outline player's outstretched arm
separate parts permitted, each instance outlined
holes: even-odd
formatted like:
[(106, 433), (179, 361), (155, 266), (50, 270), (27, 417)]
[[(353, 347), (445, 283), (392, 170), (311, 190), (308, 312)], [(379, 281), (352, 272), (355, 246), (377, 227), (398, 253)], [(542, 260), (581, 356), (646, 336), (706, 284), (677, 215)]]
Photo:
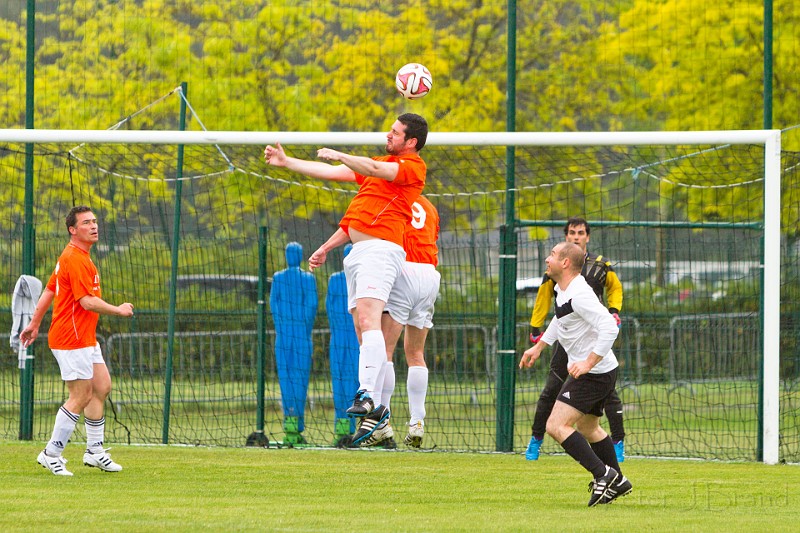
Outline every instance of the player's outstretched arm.
[(288, 169), (310, 177), (332, 181), (356, 182), (355, 174), (351, 169), (344, 165), (332, 165), (316, 161), (309, 161), (287, 156), (280, 143), (276, 143), (274, 147), (270, 145), (266, 146), (264, 152), (264, 158), (266, 163), (272, 166), (287, 168)]
[(349, 168), (354, 172), (364, 176), (376, 177), (391, 182), (396, 178), (400, 168), (399, 164), (395, 162), (381, 161), (377, 161), (367, 157), (351, 155), (328, 148), (323, 148), (319, 150), (317, 155), (322, 159), (341, 162), (345, 166)]
[(20, 338), (22, 345), (26, 347), (33, 343), (37, 337), (41, 322), (44, 316), (50, 307), (54, 298), (55, 294), (52, 290), (45, 288), (40, 297), (31, 320), (20, 334)]
[(86, 295), (79, 300), (82, 307), (86, 310), (95, 312), (101, 314), (128, 317), (133, 316), (133, 305), (127, 302), (116, 306), (109, 304), (100, 298), (92, 295)]

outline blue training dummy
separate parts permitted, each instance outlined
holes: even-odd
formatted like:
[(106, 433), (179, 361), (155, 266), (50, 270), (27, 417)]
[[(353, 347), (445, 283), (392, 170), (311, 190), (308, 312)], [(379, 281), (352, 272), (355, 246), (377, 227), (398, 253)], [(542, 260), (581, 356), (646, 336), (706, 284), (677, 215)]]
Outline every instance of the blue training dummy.
[(316, 282), (313, 275), (300, 269), (303, 252), (302, 246), (295, 241), (286, 245), (286, 260), (289, 267), (274, 274), (270, 291), (270, 307), (276, 332), (275, 349), (277, 369), (283, 403), (285, 440), (289, 444), (301, 444), (306, 442), (301, 434), (304, 430), (304, 413), (312, 360), (312, 331), (318, 306)]
[[(334, 446), (348, 447), (351, 434), (355, 431), (355, 419), (348, 416), (346, 412), (351, 403), (353, 390), (357, 390), (359, 385), (358, 372), (359, 344), (352, 317), (348, 310), (347, 286), (344, 270), (333, 274), (329, 280), (326, 301), (326, 307), (331, 335), (329, 352), (335, 412), (334, 432), (335, 436)], [(344, 249), (345, 258), (352, 248), (352, 244), (347, 244)]]

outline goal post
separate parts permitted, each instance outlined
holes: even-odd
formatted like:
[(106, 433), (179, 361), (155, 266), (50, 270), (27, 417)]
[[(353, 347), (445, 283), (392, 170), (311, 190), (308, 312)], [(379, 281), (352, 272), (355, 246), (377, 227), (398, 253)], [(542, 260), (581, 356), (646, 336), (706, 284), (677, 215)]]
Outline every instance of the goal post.
[[(518, 290), (500, 287), (498, 273), (512, 262), (524, 273), (542, 274), (536, 248), (556, 237), (567, 215), (584, 215), (600, 233), (607, 228), (628, 228), (635, 244), (650, 237), (633, 234), (635, 228), (686, 231), (687, 239), (695, 232), (754, 230), (763, 236), (758, 262), (762, 351), (758, 406), (758, 458), (769, 465), (780, 461), (781, 146), (778, 130), (740, 131), (550, 133), (524, 132), (431, 132), (422, 155), (428, 164), (430, 181), (425, 193), (433, 196), (442, 216), (442, 294), (434, 320), (444, 327), (432, 330), (427, 352), (432, 370), (442, 381), (431, 385), (431, 437), (441, 449), (520, 449), (532, 411), (530, 403), (541, 384), (544, 364), (532, 376), (516, 379), (515, 366), (524, 336), (497, 337), (498, 323), (519, 323), (531, 309)], [(307, 257), (324, 230), (332, 229), (355, 190), (304, 179), (264, 164), (259, 147), (279, 142), (293, 155), (312, 159), (318, 146), (340, 146), (357, 153), (379, 155), (385, 143), (385, 132), (275, 132), (90, 130), (38, 130), (0, 129), (0, 160), (7, 160), (0, 176), (4, 187), (16, 178), (15, 146), (32, 143), (38, 150), (37, 191), (48, 189), (35, 203), (36, 217), (37, 238), (47, 238), (48, 255), (58, 248), (59, 237), (49, 237), (50, 219), (71, 201), (95, 202), (115, 227), (117, 239), (104, 247), (104, 260), (117, 269), (115, 250), (129, 247), (118, 268), (140, 269), (131, 285), (113, 287), (112, 295), (151, 287), (139, 297), (151, 299), (154, 318), (162, 302), (152, 295), (164, 283), (151, 270), (163, 252), (157, 239), (169, 234), (169, 228), (153, 229), (176, 214), (170, 202), (175, 178), (167, 169), (171, 148), (185, 145), (188, 169), (181, 178), (192, 196), (179, 213), (187, 218), (185, 239), (198, 241), (198, 248), (183, 252), (187, 275), (227, 269), (231, 275), (255, 272), (258, 255), (248, 249), (251, 229), (269, 226), (270, 274), (281, 267), (279, 243), (294, 239), (308, 243)], [(748, 458), (748, 453), (687, 449), (671, 444), (659, 449), (659, 436), (646, 419), (660, 408), (659, 400), (637, 404), (631, 420), (649, 434), (640, 451), (646, 455)], [(162, 368), (155, 358), (142, 367), (142, 331), (129, 331), (113, 340), (129, 368), (138, 368), (128, 378), (133, 405), (144, 370)], [(731, 206), (748, 194), (719, 189), (714, 178), (724, 171), (727, 188), (742, 167), (763, 201), (756, 219), (735, 220), (742, 214)], [(252, 312), (197, 291), (188, 295), (195, 314), (211, 308), (230, 317)], [(222, 362), (211, 339), (186, 365), (212, 364), (231, 372), (240, 381), (247, 372)], [(515, 193), (513, 222), (501, 253), (496, 230), (509, 219), (504, 197), (511, 188)], [(504, 148), (518, 147), (515, 183), (506, 183)], [(227, 395), (237, 398), (255, 395), (255, 391), (228, 391), (221, 380), (208, 395), (210, 404)], [(636, 182), (655, 168), (666, 168), (657, 185), (644, 187)], [(202, 440), (187, 429), (199, 414), (190, 413), (179, 423), (188, 443)], [(193, 395), (191, 374), (186, 374), (174, 401)], [(655, 370), (647, 384), (637, 383), (639, 395), (647, 387), (664, 392)], [(725, 146), (756, 146), (761, 152), (725, 153)], [(182, 324), (199, 332), (211, 326), (198, 320)], [(9, 189), (9, 205), (27, 193)], [(740, 429), (732, 427), (729, 439), (736, 448)], [(251, 349), (227, 337), (233, 351)], [(220, 250), (203, 250), (202, 243), (214, 241)], [(330, 394), (321, 384), (314, 402)], [(709, 384), (721, 378), (703, 375), (696, 379)], [(703, 262), (703, 246), (698, 244), (692, 252)], [(666, 203), (657, 199), (660, 193), (676, 195)], [(633, 254), (620, 266), (639, 264)], [(203, 360), (199, 354), (215, 350), (213, 359)], [(47, 262), (37, 256), (39, 275)], [(500, 436), (499, 425), (515, 429)], [(157, 318), (140, 328), (156, 328)], [(495, 404), (496, 411), (486, 409), (487, 399)], [(494, 314), (494, 325), (481, 314)], [(213, 442), (236, 442), (222, 436)], [(675, 304), (675, 313), (690, 312)], [(717, 210), (716, 201), (730, 202)], [(509, 392), (512, 402), (500, 401)], [(495, 390), (512, 384), (511, 391)], [(653, 295), (660, 288), (647, 285)], [(220, 428), (236, 424), (220, 421)], [(614, 259), (614, 249), (604, 250)]]
[(763, 447), (762, 460), (767, 464), (775, 464), (779, 461), (780, 427), (779, 421), (780, 411), (779, 391), (780, 371), (780, 298), (781, 262), (780, 253), (781, 181), (781, 142), (780, 131), (772, 131), (765, 137), (764, 186), (764, 272), (762, 278), (764, 344), (763, 348), (762, 403), (762, 431)]

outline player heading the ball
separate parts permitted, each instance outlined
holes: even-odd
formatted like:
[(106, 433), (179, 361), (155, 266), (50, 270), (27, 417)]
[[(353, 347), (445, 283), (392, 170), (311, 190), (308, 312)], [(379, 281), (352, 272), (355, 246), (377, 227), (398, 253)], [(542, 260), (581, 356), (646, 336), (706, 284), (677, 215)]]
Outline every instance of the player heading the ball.
[(403, 248), (403, 235), (415, 202), (424, 188), (427, 168), (419, 153), (427, 141), (428, 123), (420, 115), (406, 113), (398, 116), (387, 135), (386, 155), (374, 157), (355, 156), (327, 148), (318, 149), (317, 155), (320, 159), (342, 163), (337, 165), (288, 157), (279, 143), (264, 149), (265, 160), (269, 165), (287, 168), (307, 176), (326, 180), (356, 182), (360, 187), (339, 224), (344, 234), (338, 232), (315, 252), (309, 260), (310, 265), (323, 264), (328, 251), (350, 240), (354, 248), (343, 262), (347, 281), (348, 304), (360, 342), (359, 359), (359, 387), (352, 406), (347, 410), (349, 417), (363, 417), (383, 407), (375, 404), (372, 398), (378, 373), (386, 361), (385, 340), (381, 328), (381, 317), (389, 295), (407, 256)]

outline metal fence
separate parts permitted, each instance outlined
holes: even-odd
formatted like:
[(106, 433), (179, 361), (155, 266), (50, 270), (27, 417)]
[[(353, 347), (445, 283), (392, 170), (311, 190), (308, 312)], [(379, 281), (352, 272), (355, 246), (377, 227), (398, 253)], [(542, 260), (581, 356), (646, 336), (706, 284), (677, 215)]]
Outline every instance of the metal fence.
[(756, 379), (759, 374), (759, 366), (761, 362), (761, 325), (758, 313), (722, 313), (675, 316), (669, 320), (669, 372), (670, 382), (715, 380), (724, 379)]

